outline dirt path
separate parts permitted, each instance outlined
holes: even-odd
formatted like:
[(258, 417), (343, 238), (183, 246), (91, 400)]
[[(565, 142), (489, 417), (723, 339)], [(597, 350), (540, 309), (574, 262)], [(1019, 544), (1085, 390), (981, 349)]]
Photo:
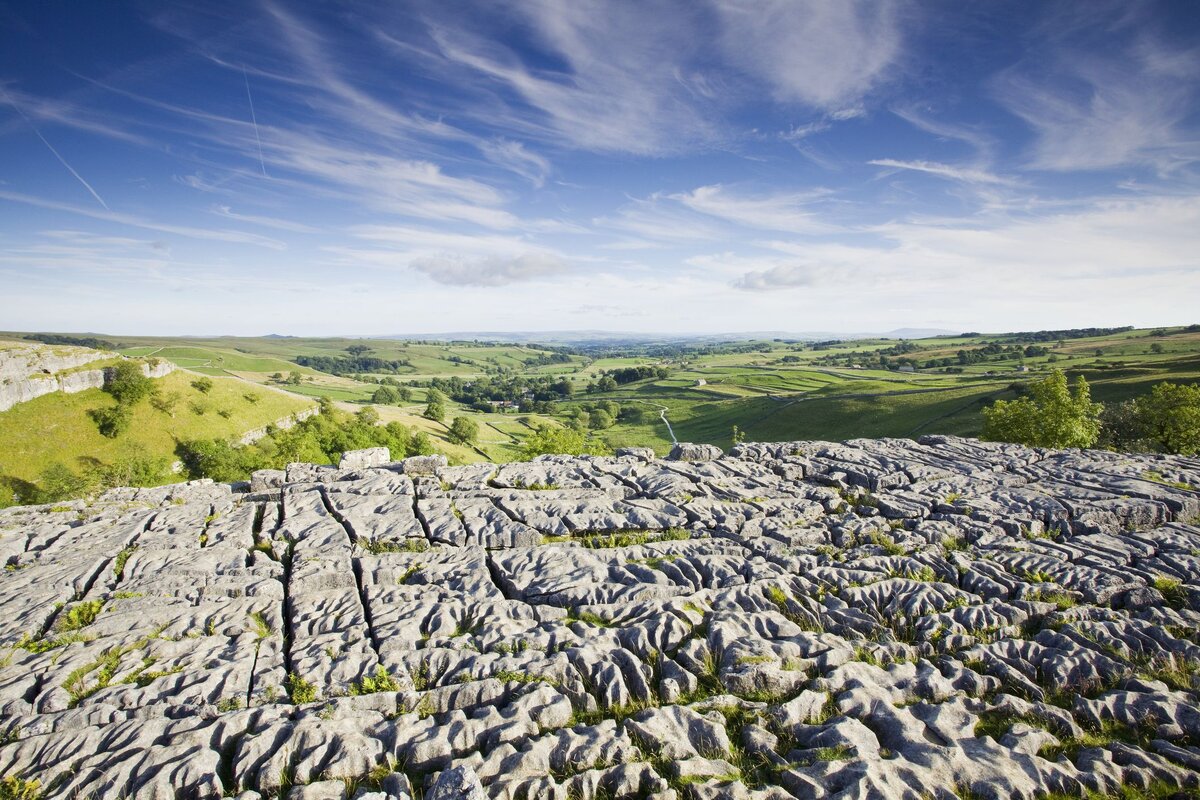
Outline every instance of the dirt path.
[(645, 400), (638, 400), (636, 401), (650, 405), (658, 409), (660, 413), (660, 417), (667, 429), (673, 443), (677, 444), (678, 442), (667, 416), (668, 407), (659, 405)]

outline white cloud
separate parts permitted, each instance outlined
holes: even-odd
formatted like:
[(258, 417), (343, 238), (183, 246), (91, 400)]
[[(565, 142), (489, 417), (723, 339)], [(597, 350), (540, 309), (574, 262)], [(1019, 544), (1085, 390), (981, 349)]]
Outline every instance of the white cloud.
[[(515, 51), (467, 31), (458, 18), (430, 30), (446, 60), (469, 68), (498, 82), (544, 115), (545, 125), (560, 138), (587, 150), (648, 154), (675, 152), (713, 136), (715, 128), (703, 109), (706, 94), (713, 94), (702, 78), (680, 66), (690, 61), (697, 41), (695, 11), (686, 4), (663, 2), (632, 4), (590, 0), (562, 3), (551, 0), (534, 0), (514, 7), (539, 43), (565, 66), (561, 69), (534, 69), (526, 65)], [(520, 113), (513, 113), (510, 125), (521, 126)]]
[(8, 200), (46, 209), (61, 211), (119, 224), (197, 239), (202, 239), (254, 245), (279, 250), (286, 249), (286, 244), (281, 241), (260, 235), (225, 229), (213, 229), (159, 222), (130, 214), (86, 208), (44, 199), (20, 193), (0, 190), (0, 199)]
[(282, 230), (300, 233), (319, 233), (320, 229), (307, 225), (288, 220), (258, 215), (243, 214), (232, 211), (229, 206), (217, 205), (212, 208), (210, 212), (222, 217), (234, 220)]
[(550, 163), (543, 157), (530, 151), (520, 142), (510, 140), (498, 139), (481, 143), (481, 149), (486, 158), (499, 166), (525, 178), (538, 188), (542, 187), (551, 169)]
[(405, 159), (300, 133), (277, 130), (263, 140), (264, 157), (273, 168), (285, 169), (318, 181), (365, 205), (384, 211), (432, 220), (456, 220), (493, 228), (512, 228), (519, 222), (517, 217), (499, 207), (506, 201), (501, 192), (477, 179), (448, 176), (438, 164), (427, 161)]
[(702, 240), (714, 240), (728, 235), (728, 231), (720, 224), (705, 216), (680, 208), (672, 203), (664, 203), (661, 195), (645, 199), (632, 199), (613, 214), (593, 219), (594, 224), (598, 227), (617, 231), (624, 236), (618, 241), (609, 245), (618, 249), (637, 249), (640, 242), (648, 242), (650, 247), (665, 243), (678, 244)]
[(819, 220), (809, 206), (830, 193), (826, 190), (820, 189), (808, 191), (752, 196), (737, 193), (721, 185), (700, 186), (690, 192), (668, 196), (693, 210), (737, 224), (755, 228), (803, 233), (823, 233), (835, 230), (834, 226)]
[(967, 167), (962, 167), (926, 161), (904, 161), (893, 159), (875, 159), (867, 163), (895, 170), (904, 170), (915, 171), (969, 184), (982, 184), (1008, 186), (1015, 186), (1018, 182), (1013, 179), (1000, 176), (986, 170)]
[(569, 265), (555, 254), (540, 252), (530, 252), (513, 257), (499, 257), (469, 258), (458, 255), (442, 255), (421, 257), (413, 260), (410, 266), (438, 283), (455, 286), (494, 287), (544, 278), (561, 274), (569, 270)]
[(903, 38), (898, 4), (889, 0), (769, 0), (762, 2), (743, 0), (726, 0), (714, 4), (721, 21), (723, 51), (728, 59), (768, 85), (779, 102), (799, 102), (815, 108), (834, 111), (834, 119), (845, 119), (861, 113), (856, 107), (859, 99), (882, 81), (901, 54)]
[(892, 113), (919, 129), (942, 139), (958, 140), (970, 145), (976, 152), (977, 156), (984, 161), (990, 160), (995, 144), (992, 138), (970, 126), (963, 124), (955, 124), (933, 119), (913, 105), (892, 106)]
[(994, 90), (1001, 103), (1033, 128), (1035, 136), (1028, 167), (1049, 170), (1096, 170), (1135, 164), (1153, 164), (1162, 172), (1200, 157), (1200, 146), (1183, 127), (1192, 110), (1200, 64), (1195, 52), (1177, 52), (1143, 38), (1124, 51), (1108, 52), (1102, 58), (1092, 53), (1061, 53), (1049, 67), (1042, 62), (1019, 66), (998, 76)]

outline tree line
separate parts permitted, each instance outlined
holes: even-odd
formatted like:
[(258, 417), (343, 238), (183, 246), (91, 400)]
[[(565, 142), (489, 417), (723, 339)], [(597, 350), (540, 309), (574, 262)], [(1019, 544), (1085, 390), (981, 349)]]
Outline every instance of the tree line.
[(984, 421), (982, 439), (1053, 448), (1100, 448), (1123, 451), (1194, 455), (1200, 452), (1200, 384), (1158, 383), (1147, 395), (1120, 402), (1105, 404), (1092, 401), (1087, 380), (1080, 375), (1071, 387), (1062, 370), (1054, 370), (1048, 377), (1030, 384), (1026, 395), (1013, 400), (998, 400), (983, 411)]

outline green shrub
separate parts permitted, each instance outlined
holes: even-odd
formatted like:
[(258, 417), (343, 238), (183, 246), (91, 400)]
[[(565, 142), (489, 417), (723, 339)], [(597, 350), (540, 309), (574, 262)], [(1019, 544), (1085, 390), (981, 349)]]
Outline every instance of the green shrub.
[(0, 800), (40, 800), (42, 796), (41, 783), (36, 779), (24, 779), (13, 776), (5, 776), (0, 782)]
[(114, 406), (91, 409), (88, 414), (96, 424), (100, 433), (107, 438), (116, 438), (127, 430), (132, 420), (132, 410), (129, 405), (119, 404)]
[(449, 427), (448, 437), (452, 442), (464, 445), (473, 445), (478, 438), (479, 432), (479, 427), (476, 422), (468, 418), (459, 416), (455, 418)]
[(122, 360), (109, 370), (106, 379), (104, 390), (114, 397), (119, 405), (133, 406), (152, 394), (154, 390), (154, 382), (144, 374), (140, 362)]
[(288, 674), (285, 680), (285, 688), (292, 703), (299, 705), (315, 702), (317, 698), (317, 690), (315, 686), (294, 672)]
[(1081, 375), (1077, 380), (1073, 392), (1069, 389), (1065, 373), (1056, 369), (1046, 378), (1030, 385), (1030, 397), (1022, 397), (1012, 401), (999, 400), (983, 411), (984, 419), (982, 438), (986, 440), (1011, 442), (1032, 446), (1060, 448), (1074, 447), (1085, 448), (1093, 446), (1099, 438), (1101, 405), (1090, 400), (1090, 387)]
[(388, 672), (382, 665), (378, 665), (373, 675), (364, 676), (360, 682), (352, 683), (350, 687), (350, 695), (354, 696), (384, 692), (400, 692), (400, 685)]

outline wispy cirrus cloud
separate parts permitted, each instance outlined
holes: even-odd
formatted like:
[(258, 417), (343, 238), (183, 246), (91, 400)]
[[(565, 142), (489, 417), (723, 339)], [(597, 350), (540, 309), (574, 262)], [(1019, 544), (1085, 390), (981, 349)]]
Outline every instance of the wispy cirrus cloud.
[(1103, 55), (1065, 45), (999, 73), (992, 87), (999, 102), (1033, 129), (1034, 139), (1028, 158), (1028, 168), (1058, 171), (1098, 170), (1129, 165), (1152, 165), (1162, 172), (1200, 159), (1200, 144), (1196, 131), (1188, 126), (1200, 82), (1200, 49), (1179, 49), (1148, 33), (1138, 33), (1127, 45), (1112, 47)]
[(716, 129), (710, 116), (704, 112), (704, 94), (690, 91), (684, 76), (690, 73), (695, 41), (689, 34), (698, 24), (696, 8), (669, 2), (615, 5), (598, 0), (564, 3), (537, 0), (514, 7), (538, 47), (550, 53), (561, 68), (530, 67), (517, 50), (444, 19), (431, 22), (431, 34), (445, 60), (483, 75), (540, 113), (543, 126), (577, 147), (598, 151), (649, 154), (675, 152), (713, 136)]
[(132, 214), (98, 210), (50, 200), (16, 192), (0, 190), (0, 199), (7, 200), (50, 210), (61, 211), (127, 226), (197, 239), (247, 244), (278, 250), (285, 250), (287, 245), (280, 240), (235, 230), (207, 228), (163, 222)]
[(325, 248), (328, 252), (346, 264), (366, 265), (387, 270), (412, 270), (442, 285), (486, 287), (497, 287), (549, 278), (570, 273), (571, 263), (566, 256), (552, 249), (538, 245), (521, 236), (492, 233), (470, 233), (404, 225), (367, 225), (351, 227), (349, 234), (367, 244)]
[(978, 161), (985, 163), (990, 162), (993, 158), (996, 145), (995, 139), (985, 133), (976, 126), (962, 123), (953, 123), (934, 118), (914, 104), (894, 104), (890, 109), (893, 114), (920, 130), (933, 135), (942, 140), (955, 140), (964, 142), (974, 150)]
[(698, 187), (690, 192), (670, 195), (670, 198), (695, 211), (739, 225), (753, 228), (801, 233), (825, 233), (835, 230), (835, 226), (819, 218), (812, 208), (813, 204), (829, 195), (829, 191), (821, 188), (799, 192), (784, 192), (761, 195), (751, 195), (737, 192), (719, 184)]
[(218, 205), (211, 208), (211, 213), (229, 219), (241, 222), (246, 222), (261, 226), (299, 233), (319, 233), (322, 229), (289, 220), (259, 215), (238, 213), (233, 211), (228, 205)]
[(905, 161), (894, 159), (874, 159), (866, 163), (892, 170), (901, 170), (914, 171), (968, 184), (979, 184), (1003, 186), (1018, 186), (1020, 181), (995, 174), (983, 169), (957, 166), (926, 161)]
[(843, 282), (893, 291), (919, 277), (922, 286), (987, 288), (1005, 293), (1068, 292), (1073, 281), (1081, 282), (1074, 291), (1115, 303), (1129, 278), (1172, 275), (1182, 291), (1200, 290), (1200, 274), (1194, 268), (1194, 255), (1200, 245), (1200, 198), (1155, 196), (1132, 198), (1109, 198), (1034, 217), (1002, 219), (986, 225), (977, 220), (894, 221), (865, 230), (875, 242), (856, 245), (794, 241), (759, 242), (760, 246), (779, 253), (752, 257), (723, 252), (688, 261), (726, 275), (735, 273), (731, 282), (736, 289), (768, 291)]

